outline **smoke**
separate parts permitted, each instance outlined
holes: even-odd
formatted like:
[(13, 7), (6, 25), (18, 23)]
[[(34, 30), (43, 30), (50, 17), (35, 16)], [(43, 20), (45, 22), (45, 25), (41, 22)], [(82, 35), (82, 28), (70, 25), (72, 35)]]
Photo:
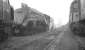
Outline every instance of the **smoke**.
[[(69, 15), (71, 2), (74, 0), (10, 0), (11, 5), (13, 5), (14, 9), (20, 8), (21, 6), (21, 4), (22, 2), (28, 4), (28, 6), (38, 10), (41, 12), (46, 14), (50, 16), (54, 19), (54, 22), (57, 27), (60, 26), (67, 24), (69, 20)], [(17, 5), (17, 6), (16, 7), (16, 5)]]

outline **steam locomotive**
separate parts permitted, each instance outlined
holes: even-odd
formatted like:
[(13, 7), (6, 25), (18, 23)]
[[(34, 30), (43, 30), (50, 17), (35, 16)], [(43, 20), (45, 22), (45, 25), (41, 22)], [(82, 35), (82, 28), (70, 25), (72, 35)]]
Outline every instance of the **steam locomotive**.
[(73, 33), (78, 36), (81, 37), (85, 37), (85, 7), (83, 6), (85, 6), (84, 2), (85, 2), (84, 0), (74, 0), (71, 6), (70, 17), (69, 16), (70, 19), (69, 24), (70, 22), (70, 27)]
[[(33, 8), (30, 8), (25, 5), (21, 6), (23, 7), (14, 11), (13, 7), (10, 5), (9, 0), (3, 1), (2, 1), (0, 0), (0, 42), (6, 41), (6, 40), (11, 37), (15, 37), (18, 36), (16, 37), (23, 36), (29, 36), (38, 34), (43, 33), (49, 30), (50, 18), (51, 17), (45, 14), (39, 13), (38, 11), (38, 13), (35, 11), (31, 9)], [(20, 24), (19, 21), (22, 21)], [(3, 5), (2, 3), (3, 2)]]
[[(6, 27), (10, 28), (11, 24), (10, 23), (12, 22), (9, 22), (13, 20), (13, 9), (10, 5), (8, 1), (4, 1), (3, 3), (3, 0), (0, 0), (0, 42), (1, 42), (5, 41), (8, 37), (8, 33), (4, 31), (7, 30), (4, 28), (8, 28)], [(8, 30), (9, 30), (10, 29), (8, 29)]]

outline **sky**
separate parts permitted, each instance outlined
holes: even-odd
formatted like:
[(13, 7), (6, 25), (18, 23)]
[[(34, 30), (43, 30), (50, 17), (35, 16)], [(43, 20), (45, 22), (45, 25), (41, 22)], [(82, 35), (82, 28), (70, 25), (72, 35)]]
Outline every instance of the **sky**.
[(10, 4), (14, 7), (14, 9), (20, 8), (21, 7), (21, 3), (26, 3), (28, 6), (37, 10), (48, 15), (54, 19), (54, 24), (55, 22), (56, 27), (64, 25), (68, 23), (69, 22), (69, 18), (70, 6), (73, 0), (10, 0)]

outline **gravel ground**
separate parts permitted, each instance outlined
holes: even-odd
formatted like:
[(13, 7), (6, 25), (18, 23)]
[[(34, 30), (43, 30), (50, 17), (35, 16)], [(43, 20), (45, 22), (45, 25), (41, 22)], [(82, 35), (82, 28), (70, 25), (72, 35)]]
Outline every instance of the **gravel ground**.
[(6, 47), (1, 50), (82, 50), (80, 49), (79, 48), (79, 44), (77, 40), (77, 37), (73, 35), (67, 26), (63, 26), (65, 27), (61, 27), (60, 30), (58, 27), (59, 30), (56, 29), (55, 31), (49, 32), (44, 33), (39, 35), (31, 36), (17, 37), (12, 37), (8, 42), (8, 44), (6, 41), (6, 44), (4, 43), (5, 46), (3, 47)]

